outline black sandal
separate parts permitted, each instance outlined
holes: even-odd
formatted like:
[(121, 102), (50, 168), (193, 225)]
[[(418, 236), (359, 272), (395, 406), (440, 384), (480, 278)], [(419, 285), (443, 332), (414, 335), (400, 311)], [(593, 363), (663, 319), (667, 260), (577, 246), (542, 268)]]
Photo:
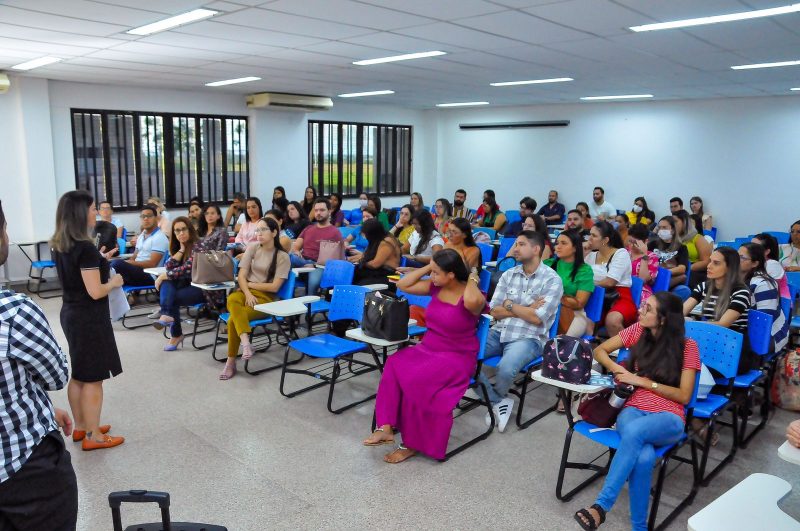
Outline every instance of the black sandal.
[[(605, 522), (606, 516), (606, 512), (602, 507), (597, 504), (593, 504), (590, 508), (595, 510), (599, 516), (599, 522), (597, 522), (590, 512), (585, 507), (575, 513), (574, 517), (584, 531), (594, 531)], [(586, 518), (586, 522), (582, 517), (582, 516)]]

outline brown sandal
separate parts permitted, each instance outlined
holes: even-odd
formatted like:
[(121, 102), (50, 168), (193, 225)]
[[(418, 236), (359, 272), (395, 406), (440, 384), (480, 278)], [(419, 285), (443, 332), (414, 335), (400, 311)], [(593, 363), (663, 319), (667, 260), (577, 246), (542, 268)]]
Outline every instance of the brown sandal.
[(398, 464), (416, 455), (416, 451), (406, 447), (401, 444), (393, 451), (389, 453), (384, 456), (384, 461), (390, 464)]
[[(374, 446), (380, 446), (388, 444), (394, 444), (394, 436), (391, 437), (393, 438), (389, 439), (382, 438), (377, 441), (370, 442), (369, 439), (370, 438), (366, 439), (361, 443), (365, 446), (371, 447)], [(381, 428), (374, 429), (373, 435), (378, 432), (385, 433), (385, 430)]]

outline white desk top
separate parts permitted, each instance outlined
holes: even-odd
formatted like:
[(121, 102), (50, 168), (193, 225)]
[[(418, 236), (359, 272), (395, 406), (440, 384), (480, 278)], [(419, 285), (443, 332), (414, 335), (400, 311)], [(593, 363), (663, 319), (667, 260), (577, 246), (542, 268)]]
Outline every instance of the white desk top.
[[(389, 341), (378, 338), (376, 338), (365, 335), (361, 328), (354, 329), (346, 330), (346, 337), (378, 347), (386, 347), (398, 345), (408, 340), (408, 337), (397, 341)], [(408, 327), (415, 326), (418, 322), (414, 319), (409, 319)]]
[(305, 305), (317, 301), (321, 298), (317, 296), (305, 296), (279, 301), (255, 305), (254, 310), (267, 314), (279, 317), (286, 317), (305, 314), (309, 310)]
[[(572, 384), (541, 376), (541, 370), (537, 370), (532, 373), (531, 378), (534, 380), (571, 391), (579, 393), (593, 393), (605, 389), (605, 387), (601, 385), (577, 384)], [(600, 374), (593, 370), (591, 375), (598, 375)]]
[(123, 253), (112, 257), (112, 259), (121, 259), (126, 260), (132, 258), (134, 253)]
[(484, 263), (485, 268), (486, 267), (490, 267), (493, 268), (497, 267), (497, 261), (488, 261)]
[(783, 459), (791, 463), (795, 464), (800, 465), (800, 448), (793, 447), (787, 440), (778, 448), (778, 455)]
[(780, 500), (790, 493), (792, 485), (783, 479), (763, 473), (755, 473), (746, 478), (687, 520), (689, 531), (713, 531), (725, 529), (760, 529), (778, 531), (800, 530), (800, 523), (782, 511), (777, 505)]
[(191, 285), (199, 288), (203, 290), (213, 291), (218, 290), (222, 290), (233, 289), (237, 286), (235, 281), (228, 281), (220, 283), (212, 284), (204, 284), (196, 283), (192, 282)]
[(317, 268), (313, 266), (303, 266), (305, 267), (300, 267), (292, 268), (292, 271), (297, 275), (305, 273), (309, 273), (315, 270)]
[(143, 271), (146, 273), (157, 277), (158, 276), (166, 272), (166, 268), (164, 267), (156, 267), (154, 268), (145, 268)]

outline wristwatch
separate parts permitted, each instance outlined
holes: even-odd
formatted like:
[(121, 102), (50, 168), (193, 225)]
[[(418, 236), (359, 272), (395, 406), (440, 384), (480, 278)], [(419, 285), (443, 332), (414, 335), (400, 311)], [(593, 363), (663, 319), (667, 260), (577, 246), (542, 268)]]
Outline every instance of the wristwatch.
[(508, 302), (508, 303), (504, 305), (504, 307), (508, 312), (512, 311), (513, 306), (513, 302), (509, 301)]
[(653, 381), (652, 383), (651, 381), (651, 389), (653, 390), (657, 390), (658, 388), (658, 383)]

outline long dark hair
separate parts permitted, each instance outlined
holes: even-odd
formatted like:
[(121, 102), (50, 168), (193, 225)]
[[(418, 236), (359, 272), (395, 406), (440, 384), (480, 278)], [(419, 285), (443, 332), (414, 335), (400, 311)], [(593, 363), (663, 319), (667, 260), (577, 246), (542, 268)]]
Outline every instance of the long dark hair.
[(421, 194), (417, 192), (413, 192), (410, 196), (412, 197), (415, 196), (418, 198), (419, 203), (419, 207), (417, 207), (417, 210), (423, 210), (424, 208), (424, 202), (423, 198)]
[(364, 264), (374, 259), (377, 254), (378, 249), (380, 245), (389, 235), (382, 223), (375, 218), (365, 220), (361, 227), (361, 231), (368, 242), (368, 244), (363, 254), (360, 262)]
[(254, 196), (246, 198), (245, 204), (245, 208), (244, 210), (246, 221), (250, 222), (251, 220), (248, 215), (246, 207), (248, 202), (252, 201), (256, 203), (258, 207), (258, 219), (262, 218), (264, 214), (262, 204), (259, 198)]
[(287, 207), (286, 213), (286, 217), (289, 221), (289, 224), (301, 222), (302, 221), (308, 219), (306, 214), (299, 202), (295, 201), (290, 201), (289, 205), (293, 206), (298, 213), (299, 217), (298, 221), (292, 220)]
[(537, 214), (533, 213), (529, 215), (524, 219), (532, 218), (534, 222), (534, 230), (542, 235), (545, 244), (549, 247), (552, 252), (553, 248), (553, 243), (549, 235), (546, 223), (543, 217)]
[[(560, 233), (558, 237), (564, 236), (569, 240), (575, 252), (572, 269), (570, 273), (571, 282), (575, 282), (576, 277), (581, 267), (585, 264), (583, 253), (583, 237), (579, 229), (571, 229)], [(558, 256), (555, 256), (551, 266), (555, 271), (559, 260)]]
[(641, 218), (644, 217), (648, 219), (653, 220), (655, 216), (653, 212), (649, 210), (647, 202), (643, 196), (639, 196), (634, 199), (634, 205), (638, 201), (642, 201), (642, 211), (637, 214), (635, 223), (641, 223)]
[(452, 249), (442, 249), (432, 254), (432, 259), (441, 270), (445, 273), (453, 273), (457, 281), (464, 283), (468, 281), (469, 276), (469, 272), (465, 263), (460, 254), (456, 251)]
[(273, 200), (272, 205), (273, 209), (281, 210), (285, 213), (288, 207), (289, 203), (288, 199), (284, 196), (277, 198)]
[(473, 237), (471, 224), (465, 218), (461, 217), (459, 218), (455, 218), (450, 221), (450, 225), (455, 227), (461, 231), (464, 235), (464, 242), (465, 246), (470, 247), (478, 247)]
[(700, 206), (698, 214), (702, 217), (704, 214), (704, 204), (702, 199), (698, 196), (692, 196), (690, 200), (690, 209), (691, 207), (691, 202), (694, 201), (699, 202)]
[(368, 201), (372, 201), (377, 212), (380, 213), (382, 210), (381, 200), (379, 196), (376, 194), (369, 194), (368, 197)]
[(674, 218), (670, 215), (661, 218), (658, 222), (659, 223), (663, 221), (669, 224), (673, 232), (673, 239), (668, 243), (663, 240), (659, 237), (655, 239), (655, 247), (661, 251), (675, 252), (679, 250), (682, 246), (677, 230)]
[[(437, 202), (441, 202), (444, 207), (445, 211), (445, 216), (449, 218), (450, 217), (451, 217), (453, 212), (453, 208), (452, 205), (448, 199), (444, 198), (440, 198), (436, 200), (434, 204), (434, 209), (435, 207), (435, 203)], [(435, 210), (434, 213), (436, 213)]]
[(625, 247), (619, 234), (609, 222), (603, 220), (594, 224), (592, 228), (597, 229), (602, 238), (609, 238), (608, 245), (616, 249), (619, 249)]
[(761, 276), (771, 284), (774, 288), (778, 288), (776, 280), (767, 272), (765, 265), (766, 259), (765, 248), (761, 244), (755, 243), (745, 243), (739, 247), (746, 249), (749, 257), (752, 262), (757, 263), (748, 273), (744, 275), (744, 279), (748, 284), (754, 276)]
[(657, 334), (653, 334), (651, 330), (644, 328), (641, 336), (637, 343), (631, 347), (630, 356), (626, 364), (629, 370), (659, 383), (675, 387), (680, 385), (681, 374), (683, 366), (685, 338), (685, 320), (682, 309), (682, 301), (678, 296), (667, 291), (663, 291), (653, 294), (648, 300), (657, 302), (657, 318), (660, 326)]
[(207, 211), (212, 209), (216, 210), (219, 217), (214, 227), (217, 228), (224, 228), (224, 220), (220, 208), (216, 205), (210, 204), (204, 207), (199, 220), (198, 221), (198, 232), (199, 237), (203, 237), (207, 236), (209, 229), (208, 223), (205, 218), (205, 215)]
[[(302, 206), (307, 215), (313, 208), (314, 202), (317, 196), (316, 189), (312, 186), (308, 186), (304, 191), (303, 199), (301, 203)], [(310, 188), (313, 192), (313, 196), (310, 201), (306, 198), (305, 194)]]
[(421, 209), (412, 215), (412, 220), (416, 220), (421, 229), (419, 242), (415, 249), (410, 251), (413, 254), (418, 254), (425, 250), (433, 236), (435, 229), (434, 223), (430, 213), (423, 209)]
[(173, 219), (170, 231), (170, 255), (174, 255), (180, 249), (181, 245), (175, 234), (175, 225), (178, 223), (183, 223), (187, 226), (189, 233), (189, 240), (187, 241), (185, 251), (182, 257), (182, 261), (185, 261), (188, 256), (191, 256), (193, 247), (198, 240), (198, 234), (191, 221), (187, 216), (181, 216)]
[(712, 298), (716, 300), (714, 311), (714, 320), (718, 321), (727, 310), (730, 304), (731, 295), (735, 289), (742, 285), (740, 278), (740, 258), (737, 251), (729, 247), (720, 247), (712, 251), (719, 253), (723, 256), (726, 266), (726, 272), (723, 282), (722, 288), (717, 288), (715, 280), (709, 279), (706, 282), (706, 295), (703, 301), (703, 313), (705, 314), (706, 305), (711, 303)]
[(66, 193), (60, 198), (56, 212), (55, 231), (49, 242), (52, 249), (64, 253), (69, 252), (78, 241), (92, 241), (87, 224), (88, 211), (94, 201), (92, 195), (84, 190), (75, 190)]
[(778, 243), (775, 237), (767, 233), (759, 233), (752, 238), (756, 240), (763, 246), (765, 253), (765, 259), (770, 259), (777, 260), (780, 256)]
[[(414, 215), (415, 211), (414, 207), (410, 204), (406, 204), (401, 207), (400, 211), (398, 211), (398, 218), (397, 216), (398, 222), (402, 211), (402, 209), (407, 209), (412, 216)], [(404, 227), (396, 227), (392, 232), (393, 236), (398, 237), (401, 232), (406, 228)], [(409, 221), (410, 224), (410, 218)]]
[(330, 197), (336, 197), (337, 199), (337, 206), (335, 209), (331, 208), (331, 212), (330, 214), (332, 219), (335, 214), (339, 211), (341, 210), (343, 199), (341, 194), (337, 192), (330, 193)]
[(285, 253), (280, 242), (279, 231), (280, 233), (280, 228), (277, 222), (273, 218), (264, 217), (258, 221), (266, 224), (270, 231), (274, 233), (273, 240), (275, 248), (270, 265), (268, 269), (266, 282), (269, 283), (273, 282), (276, 271), (278, 256), (281, 252)]

